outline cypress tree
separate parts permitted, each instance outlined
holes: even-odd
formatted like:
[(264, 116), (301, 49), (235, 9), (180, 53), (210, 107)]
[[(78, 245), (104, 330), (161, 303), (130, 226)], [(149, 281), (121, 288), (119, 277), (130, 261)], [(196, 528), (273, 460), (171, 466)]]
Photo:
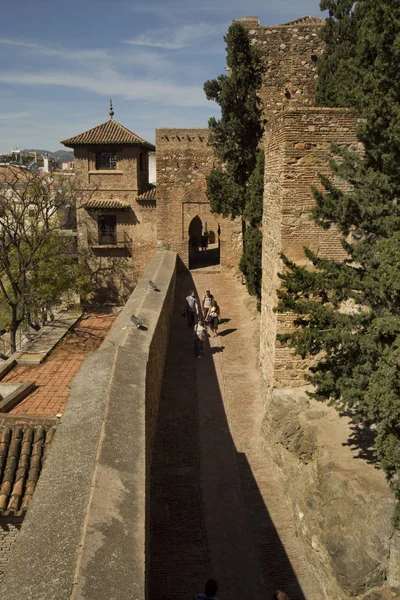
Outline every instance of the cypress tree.
[[(264, 155), (258, 148), (263, 132), (262, 106), (258, 92), (262, 83), (263, 65), (257, 49), (251, 44), (247, 31), (242, 24), (235, 22), (230, 27), (225, 37), (229, 75), (221, 75), (216, 79), (205, 82), (204, 89), (207, 99), (217, 102), (221, 108), (221, 119), (209, 119), (210, 136), (209, 140), (220, 163), (219, 167), (213, 169), (207, 179), (207, 193), (212, 211), (231, 218), (241, 217), (246, 220), (250, 229), (257, 228), (261, 222), (263, 189)], [(241, 267), (246, 276), (252, 274), (248, 283), (248, 292), (260, 294), (261, 285), (261, 233), (252, 231), (244, 234), (244, 252), (241, 262)], [(251, 245), (246, 249), (247, 240)], [(253, 243), (256, 238), (258, 243)]]
[[(328, 48), (319, 66), (318, 98), (320, 102), (333, 106), (347, 106), (355, 108), (362, 117), (357, 135), (364, 145), (365, 153), (361, 156), (342, 148), (334, 147), (337, 158), (330, 163), (334, 174), (350, 184), (348, 192), (337, 188), (329, 178), (321, 176), (323, 191), (314, 189), (315, 205), (313, 216), (317, 223), (327, 229), (335, 224), (343, 236), (343, 242), (348, 258), (342, 262), (319, 258), (309, 248), (304, 251), (316, 269), (310, 272), (282, 256), (287, 271), (281, 276), (283, 284), (279, 292), (278, 311), (294, 311), (298, 328), (293, 334), (281, 337), (303, 357), (315, 356), (309, 379), (316, 389), (311, 395), (320, 400), (328, 401), (342, 411), (350, 411), (354, 420), (374, 432), (377, 455), (396, 496), (400, 500), (400, 102), (400, 80), (398, 69), (400, 54), (400, 4), (388, 1), (362, 0), (355, 2), (344, 0), (323, 0), (320, 8), (329, 10), (329, 17), (322, 33)], [(398, 503), (395, 518), (396, 524), (400, 526), (400, 512)]]

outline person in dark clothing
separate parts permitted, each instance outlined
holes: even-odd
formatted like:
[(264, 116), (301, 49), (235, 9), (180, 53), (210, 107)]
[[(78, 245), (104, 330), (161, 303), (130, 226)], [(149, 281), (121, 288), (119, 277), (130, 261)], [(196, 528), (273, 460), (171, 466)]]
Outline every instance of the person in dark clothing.
[(195, 317), (199, 314), (198, 301), (196, 297), (195, 293), (192, 289), (186, 299), (185, 304), (187, 320), (188, 320), (188, 328), (193, 329), (195, 322)]
[(204, 594), (198, 594), (195, 596), (195, 600), (217, 600), (216, 598), (216, 594), (218, 590), (218, 584), (216, 580), (211, 578), (206, 582), (205, 587)]
[(201, 243), (202, 251), (206, 252), (207, 251), (208, 243), (208, 234), (206, 233), (204, 233), (201, 238)]

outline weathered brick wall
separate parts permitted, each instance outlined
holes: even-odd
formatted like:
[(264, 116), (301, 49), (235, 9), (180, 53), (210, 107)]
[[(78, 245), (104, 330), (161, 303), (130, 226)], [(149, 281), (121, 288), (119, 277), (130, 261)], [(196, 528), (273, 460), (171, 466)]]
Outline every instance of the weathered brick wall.
[[(156, 207), (154, 202), (146, 204), (137, 202), (137, 196), (145, 191), (148, 180), (148, 153), (140, 148), (126, 146), (118, 150), (117, 170), (96, 171), (95, 155), (97, 151), (103, 151), (105, 147), (75, 148), (75, 169), (78, 187), (83, 193), (83, 200), (120, 200), (128, 203), (130, 208), (126, 210), (107, 210), (106, 214), (115, 215), (117, 219), (117, 232), (120, 234), (125, 232), (129, 238), (127, 249), (91, 249), (88, 243), (88, 233), (92, 233), (95, 239), (97, 233), (97, 219), (99, 214), (104, 214), (104, 210), (78, 208), (78, 232), (80, 245), (90, 258), (91, 269), (96, 280), (97, 297), (100, 301), (104, 298), (123, 302), (132, 291), (138, 277), (141, 276), (150, 256), (154, 253), (156, 246)], [(143, 154), (143, 171), (138, 168), (140, 152)]]
[(306, 362), (294, 357), (289, 349), (276, 342), (276, 334), (286, 331), (292, 327), (292, 316), (273, 312), (276, 302), (276, 291), (281, 283), (277, 275), (282, 268), (279, 252), (283, 252), (298, 264), (308, 265), (302, 247), (307, 246), (320, 255), (339, 260), (345, 257), (338, 232), (333, 228), (327, 231), (317, 226), (311, 217), (310, 211), (314, 203), (311, 187), (322, 187), (317, 173), (331, 174), (329, 163), (331, 156), (331, 143), (336, 143), (361, 152), (361, 147), (356, 137), (356, 117), (345, 109), (303, 107), (284, 111), (271, 120), (265, 139), (266, 167), (265, 174), (264, 209), (263, 229), (264, 233), (263, 254), (263, 263), (261, 347), (261, 357), (264, 376), (271, 386), (302, 385)]
[(2, 580), (9, 561), (9, 554), (18, 536), (22, 524), (23, 518), (21, 517), (16, 518), (10, 517), (2, 517), (0, 520), (0, 582)]
[[(148, 162), (145, 158), (147, 152), (140, 148), (132, 146), (122, 146), (117, 148), (117, 165), (115, 170), (105, 171), (96, 169), (96, 153), (107, 150), (104, 146), (93, 146), (89, 147), (76, 147), (74, 151), (75, 157), (75, 162), (74, 167), (76, 175), (79, 179), (81, 189), (85, 189), (96, 190), (97, 193), (104, 191), (108, 193), (119, 192), (118, 198), (123, 199), (128, 199), (132, 196), (142, 193), (144, 187), (148, 179)], [(139, 155), (141, 152), (144, 156), (143, 171), (139, 171)]]
[(157, 162), (157, 240), (159, 248), (169, 248), (177, 251), (184, 263), (188, 266), (189, 254), (189, 227), (193, 218), (199, 216), (202, 221), (207, 221), (208, 230), (218, 236), (218, 226), (220, 231), (221, 266), (228, 268), (237, 266), (241, 255), (241, 222), (221, 218), (219, 214), (211, 214), (209, 202), (206, 196), (206, 177), (216, 163), (212, 149), (208, 144), (208, 129), (156, 129)]
[(315, 104), (315, 87), (317, 76), (317, 62), (323, 51), (323, 41), (318, 37), (318, 32), (324, 20), (314, 17), (308, 17), (286, 24), (274, 26), (260, 26), (256, 18), (239, 19), (248, 29), (253, 42), (260, 51), (266, 69), (261, 94), (267, 118), (291, 105), (300, 106), (311, 106)]

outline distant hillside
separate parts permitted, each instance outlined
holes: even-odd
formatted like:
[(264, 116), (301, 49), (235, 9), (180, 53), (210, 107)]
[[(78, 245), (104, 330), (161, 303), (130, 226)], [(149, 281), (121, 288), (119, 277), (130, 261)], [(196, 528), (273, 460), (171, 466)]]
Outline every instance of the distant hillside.
[(52, 157), (56, 158), (61, 161), (73, 161), (74, 159), (74, 152), (61, 149), (55, 152), (47, 151), (49, 150), (33, 149), (24, 149), (25, 152), (37, 152), (45, 155), (47, 154)]

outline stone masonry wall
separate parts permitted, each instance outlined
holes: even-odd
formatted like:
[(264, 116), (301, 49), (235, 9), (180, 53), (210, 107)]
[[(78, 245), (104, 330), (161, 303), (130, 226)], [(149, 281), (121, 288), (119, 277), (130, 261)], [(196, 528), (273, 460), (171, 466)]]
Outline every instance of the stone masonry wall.
[(317, 76), (317, 62), (323, 51), (323, 43), (317, 32), (325, 21), (315, 17), (306, 17), (295, 22), (274, 26), (259, 26), (257, 18), (238, 19), (248, 30), (253, 43), (260, 51), (266, 70), (261, 91), (261, 96), (267, 118), (291, 105), (299, 106), (311, 106), (315, 104), (315, 88)]
[(14, 544), (17, 539), (22, 523), (22, 517), (15, 518), (11, 517), (0, 518), (0, 583), (2, 580), (9, 561), (9, 556)]
[(223, 268), (237, 267), (241, 254), (241, 223), (237, 220), (233, 221), (211, 213), (209, 201), (206, 196), (206, 177), (216, 163), (212, 149), (208, 144), (208, 129), (156, 129), (157, 162), (157, 242), (159, 248), (170, 248), (178, 252), (181, 259), (189, 267), (189, 227), (193, 218), (199, 216), (202, 221), (207, 221), (208, 230), (214, 233), (217, 239), (218, 226), (220, 229), (220, 261)]
[(330, 174), (331, 143), (336, 143), (361, 152), (361, 147), (356, 137), (356, 118), (348, 111), (342, 109), (304, 107), (285, 111), (275, 117), (270, 123), (265, 138), (266, 168), (265, 173), (264, 210), (263, 228), (264, 232), (263, 261), (261, 355), (264, 376), (270, 386), (281, 387), (303, 384), (303, 372), (308, 364), (294, 357), (288, 348), (275, 341), (276, 334), (292, 328), (292, 315), (279, 314), (272, 312), (277, 302), (276, 291), (280, 284), (277, 274), (283, 267), (278, 252), (282, 252), (298, 264), (307, 265), (303, 247), (309, 247), (321, 256), (339, 260), (345, 257), (339, 234), (333, 229), (326, 231), (316, 225), (309, 214), (314, 202), (311, 187), (322, 187), (317, 173)]

